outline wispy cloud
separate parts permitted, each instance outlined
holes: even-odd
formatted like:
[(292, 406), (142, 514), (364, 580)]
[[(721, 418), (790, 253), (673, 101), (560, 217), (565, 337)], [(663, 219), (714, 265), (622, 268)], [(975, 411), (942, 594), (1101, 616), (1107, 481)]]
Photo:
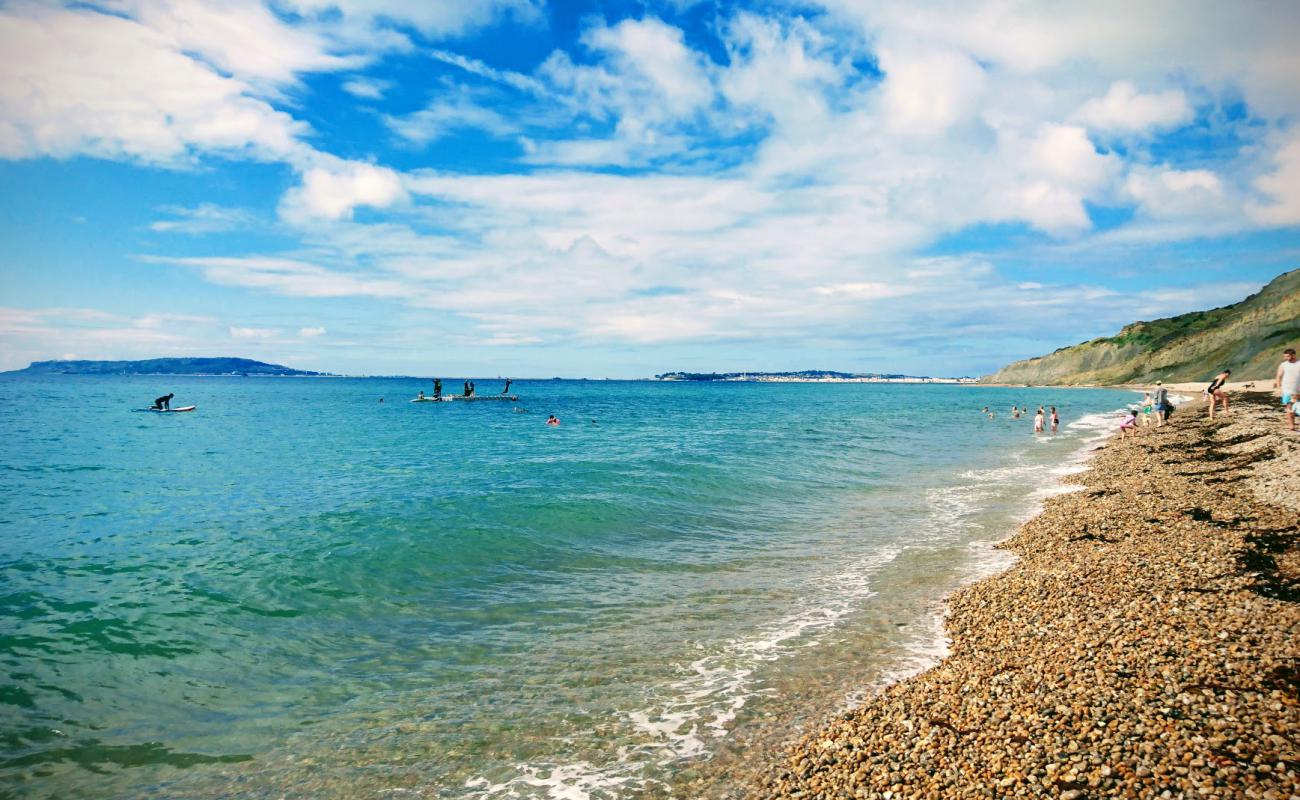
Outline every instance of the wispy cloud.
[(149, 225), (150, 229), (157, 232), (191, 234), (195, 235), (226, 232), (248, 227), (256, 222), (253, 215), (246, 210), (219, 206), (211, 203), (203, 203), (195, 207), (165, 206), (158, 210), (169, 215), (169, 219), (156, 220)]

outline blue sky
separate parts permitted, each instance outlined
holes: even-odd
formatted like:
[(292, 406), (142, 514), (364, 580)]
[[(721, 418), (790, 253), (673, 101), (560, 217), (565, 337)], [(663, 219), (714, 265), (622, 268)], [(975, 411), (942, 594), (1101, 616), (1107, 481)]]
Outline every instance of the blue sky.
[(817, 368), (943, 375), (972, 374), (1113, 331), (1128, 322), (1234, 302), (1300, 262), (1300, 14), (1297, 4), (972, 2), (660, 3), (398, 0), (114, 0), (102, 3), (0, 3), (0, 370), (38, 359), (237, 355), (338, 373), (634, 377), (672, 370), (779, 370)]

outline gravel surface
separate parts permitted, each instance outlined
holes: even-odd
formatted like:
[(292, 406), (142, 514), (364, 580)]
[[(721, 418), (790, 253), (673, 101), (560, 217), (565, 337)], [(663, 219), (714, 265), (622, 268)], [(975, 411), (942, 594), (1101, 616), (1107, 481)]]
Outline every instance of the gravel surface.
[(808, 734), (753, 779), (751, 798), (1201, 798), (1300, 798), (1300, 436), (1285, 431), (1273, 397), (1235, 396), (1232, 417), (1208, 422), (1197, 405), (1174, 415), (1169, 425), (1100, 446), (1078, 492), (1057, 497), (1003, 545), (1020, 556), (1015, 567), (954, 594), (947, 624), (953, 651), (939, 666), (892, 687)]

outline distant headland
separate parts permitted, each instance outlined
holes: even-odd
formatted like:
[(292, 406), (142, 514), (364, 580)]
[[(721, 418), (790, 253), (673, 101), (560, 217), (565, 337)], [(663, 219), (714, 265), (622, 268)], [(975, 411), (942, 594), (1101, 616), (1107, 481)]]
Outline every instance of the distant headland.
[(654, 376), (654, 380), (665, 381), (733, 382), (827, 382), (850, 383), (974, 383), (976, 379), (970, 377), (952, 378), (941, 378), (895, 374), (869, 373), (851, 373), (823, 370), (804, 370), (791, 372), (758, 372), (706, 373), (670, 372)]
[(56, 360), (32, 362), (27, 368), (0, 374), (55, 375), (179, 375), (202, 376), (272, 376), (279, 377), (330, 376), (330, 374), (303, 370), (242, 358), (220, 357), (215, 358), (182, 357), (139, 360), (106, 361), (86, 360)]

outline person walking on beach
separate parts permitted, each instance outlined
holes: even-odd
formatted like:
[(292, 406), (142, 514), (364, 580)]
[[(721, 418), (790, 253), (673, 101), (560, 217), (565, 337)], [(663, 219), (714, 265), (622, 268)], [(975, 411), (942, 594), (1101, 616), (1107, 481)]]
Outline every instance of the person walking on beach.
[(1153, 401), (1151, 392), (1147, 391), (1144, 395), (1141, 407), (1141, 426), (1145, 428), (1151, 424), (1153, 415)]
[(1274, 388), (1279, 391), (1282, 403), (1286, 412), (1288, 430), (1295, 431), (1295, 407), (1300, 401), (1300, 363), (1293, 348), (1289, 348), (1284, 351), (1284, 357), (1278, 368), (1274, 383)]
[(1039, 406), (1034, 419), (1034, 433), (1041, 433), (1044, 431), (1045, 413), (1043, 406)]
[(1155, 416), (1157, 427), (1162, 427), (1165, 421), (1167, 412), (1169, 407), (1168, 392), (1161, 381), (1157, 381), (1155, 390), (1152, 395), (1152, 409)]
[(1209, 419), (1214, 420), (1216, 401), (1221, 401), (1223, 415), (1229, 415), (1229, 402), (1227, 393), (1224, 387), (1230, 378), (1232, 372), (1226, 369), (1214, 377), (1214, 378), (1205, 391), (1209, 404), (1208, 408), (1209, 414)]
[(1051, 421), (1051, 432), (1056, 433), (1057, 432), (1060, 420), (1056, 407), (1053, 405), (1050, 409), (1051, 415), (1050, 417)]

